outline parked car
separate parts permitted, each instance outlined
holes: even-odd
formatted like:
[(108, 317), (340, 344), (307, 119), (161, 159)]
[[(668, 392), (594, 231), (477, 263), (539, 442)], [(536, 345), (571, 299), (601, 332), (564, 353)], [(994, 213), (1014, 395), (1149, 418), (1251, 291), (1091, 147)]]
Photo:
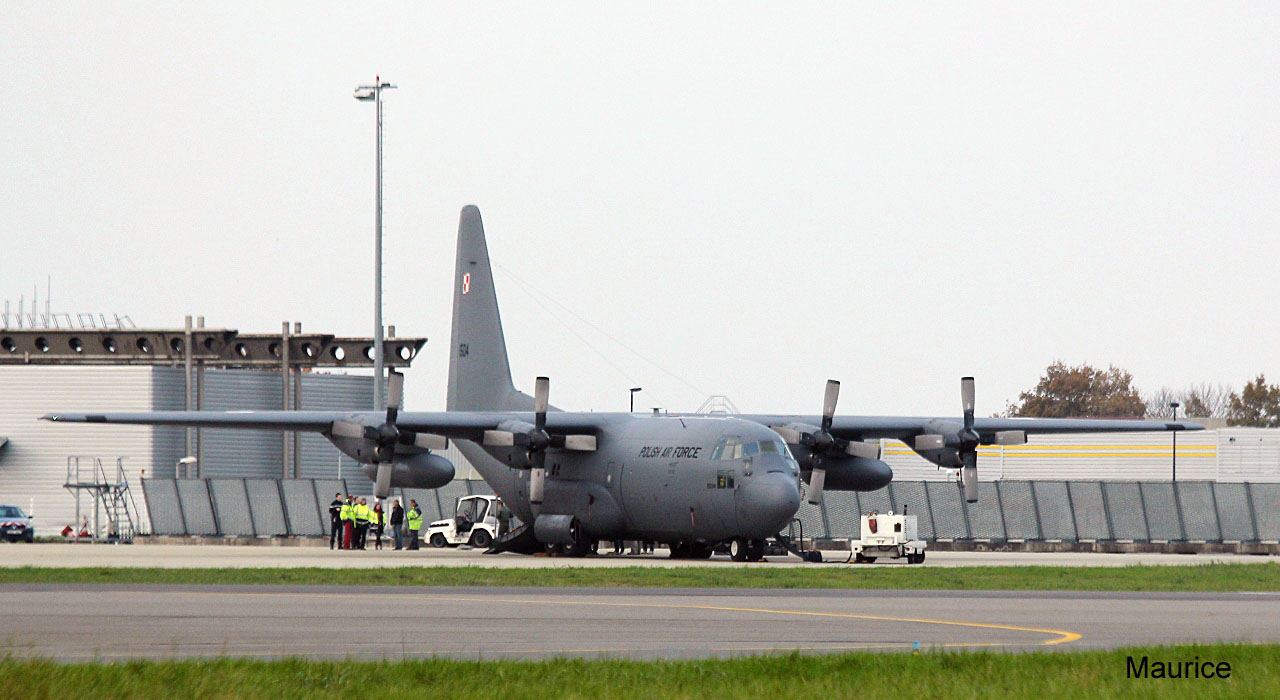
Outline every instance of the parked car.
[(34, 542), (34, 529), (32, 519), (25, 514), (21, 508), (11, 505), (0, 505), (0, 536), (12, 542), (23, 540), (30, 542)]

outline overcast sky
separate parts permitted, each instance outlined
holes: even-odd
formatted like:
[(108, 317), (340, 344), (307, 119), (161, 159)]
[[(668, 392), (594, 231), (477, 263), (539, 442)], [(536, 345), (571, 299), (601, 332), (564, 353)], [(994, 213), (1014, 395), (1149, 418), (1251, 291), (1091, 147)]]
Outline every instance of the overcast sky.
[(552, 376), (552, 402), (570, 409), (626, 410), (628, 386), (644, 386), (637, 405), (692, 410), (709, 394), (727, 394), (743, 411), (818, 412), (827, 377), (844, 381), (840, 413), (953, 414), (959, 411), (959, 376), (977, 375), (979, 414), (1000, 410), (1056, 359), (1125, 367), (1144, 390), (1204, 381), (1240, 384), (1260, 371), (1280, 380), (1280, 326), (1276, 317), (1280, 175), (1280, 7), (1274, 3), (750, 4), (351, 3), (119, 3), (7, 2), (0, 5), (0, 297), (15, 300), (52, 275), (54, 310), (126, 312), (140, 325), (179, 326), (188, 312), (245, 332), (274, 332), (285, 318), (316, 332), (371, 334), (375, 109), (351, 98), (352, 88), (380, 74), (397, 85), (385, 104), (386, 322), (431, 339), (410, 373), (409, 408), (443, 409), (457, 216), (464, 203), (481, 206), (517, 385), (529, 391), (536, 374)]

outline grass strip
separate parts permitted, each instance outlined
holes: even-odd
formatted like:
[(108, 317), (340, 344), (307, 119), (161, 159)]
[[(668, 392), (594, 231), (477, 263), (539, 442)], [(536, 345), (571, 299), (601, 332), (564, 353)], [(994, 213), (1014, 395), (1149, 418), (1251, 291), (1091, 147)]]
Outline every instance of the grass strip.
[[(1213, 644), (1095, 651), (1015, 653), (977, 652), (874, 653), (821, 655), (792, 654), (683, 661), (576, 660), (470, 662), (439, 660), (368, 661), (258, 661), (229, 659), (72, 664), (11, 658), (0, 660), (0, 697), (36, 700), (87, 696), (103, 699), (174, 697), (189, 699), (218, 698), (271, 699), (376, 697), (380, 699), (479, 698), (502, 700), (577, 698), (596, 700), (642, 697), (648, 700), (675, 698), (942, 698), (1169, 698), (1280, 698), (1280, 645)], [(1129, 678), (1128, 657), (1138, 664), (1144, 655), (1151, 661), (1230, 663), (1229, 678)]]
[(350, 569), (314, 568), (204, 568), (26, 567), (0, 568), (0, 583), (130, 584), (484, 586), (841, 589), (1016, 590), (1191, 592), (1280, 592), (1280, 562), (1252, 564), (1211, 563), (1182, 566), (1063, 567), (1043, 566), (877, 568), (833, 565), (798, 568), (745, 567), (729, 565), (709, 567), (559, 567), (555, 568), (413, 567)]

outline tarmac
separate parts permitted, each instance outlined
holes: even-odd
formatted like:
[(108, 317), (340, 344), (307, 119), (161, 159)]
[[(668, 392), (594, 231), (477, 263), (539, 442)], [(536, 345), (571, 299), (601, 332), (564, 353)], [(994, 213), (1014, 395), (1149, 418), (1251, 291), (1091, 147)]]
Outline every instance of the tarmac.
[(1213, 641), (1280, 642), (1280, 594), (1184, 594), (1036, 592), (618, 589), (182, 586), (107, 586), (19, 584), (0, 586), (0, 653), (17, 657), (36, 656), (68, 661), (229, 656), (233, 657), (536, 659), (552, 657), (698, 658), (781, 652), (900, 651), (914, 648), (1052, 650)]
[[(0, 567), (38, 566), (43, 567), (140, 567), (187, 568), (306, 567), (335, 568), (362, 568), (416, 566), (468, 566), (510, 568), (657, 566), (813, 567), (794, 556), (772, 556), (756, 564), (733, 563), (723, 555), (707, 560), (672, 560), (662, 548), (652, 555), (603, 555), (581, 558), (567, 558), (510, 554), (486, 555), (476, 549), (423, 549), (415, 552), (390, 550), (336, 551), (321, 547), (189, 545), (124, 545), (73, 543), (0, 544)], [(1214, 554), (1119, 554), (1094, 553), (965, 552), (929, 551), (923, 567), (985, 566), (1084, 566), (1183, 565), (1215, 562), (1256, 563), (1280, 560), (1277, 556)], [(849, 552), (824, 551), (825, 567), (846, 560)], [(902, 560), (879, 560), (876, 564), (858, 566), (909, 566)]]

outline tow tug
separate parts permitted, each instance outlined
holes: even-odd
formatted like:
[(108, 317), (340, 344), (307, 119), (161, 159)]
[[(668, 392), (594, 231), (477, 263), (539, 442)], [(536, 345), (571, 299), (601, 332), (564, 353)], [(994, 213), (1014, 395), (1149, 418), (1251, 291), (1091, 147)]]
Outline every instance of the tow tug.
[(857, 563), (872, 563), (882, 557), (898, 559), (905, 558), (907, 564), (919, 564), (924, 562), (926, 543), (918, 538), (917, 523), (917, 515), (895, 514), (891, 511), (883, 515), (873, 511), (860, 517), (860, 538), (850, 540), (850, 558)]
[(427, 528), (426, 541), (435, 548), (454, 547), (465, 544), (478, 548), (488, 548), (498, 537), (497, 504), (499, 500), (496, 496), (482, 495), (460, 497), (455, 504), (455, 517), (431, 522)]

